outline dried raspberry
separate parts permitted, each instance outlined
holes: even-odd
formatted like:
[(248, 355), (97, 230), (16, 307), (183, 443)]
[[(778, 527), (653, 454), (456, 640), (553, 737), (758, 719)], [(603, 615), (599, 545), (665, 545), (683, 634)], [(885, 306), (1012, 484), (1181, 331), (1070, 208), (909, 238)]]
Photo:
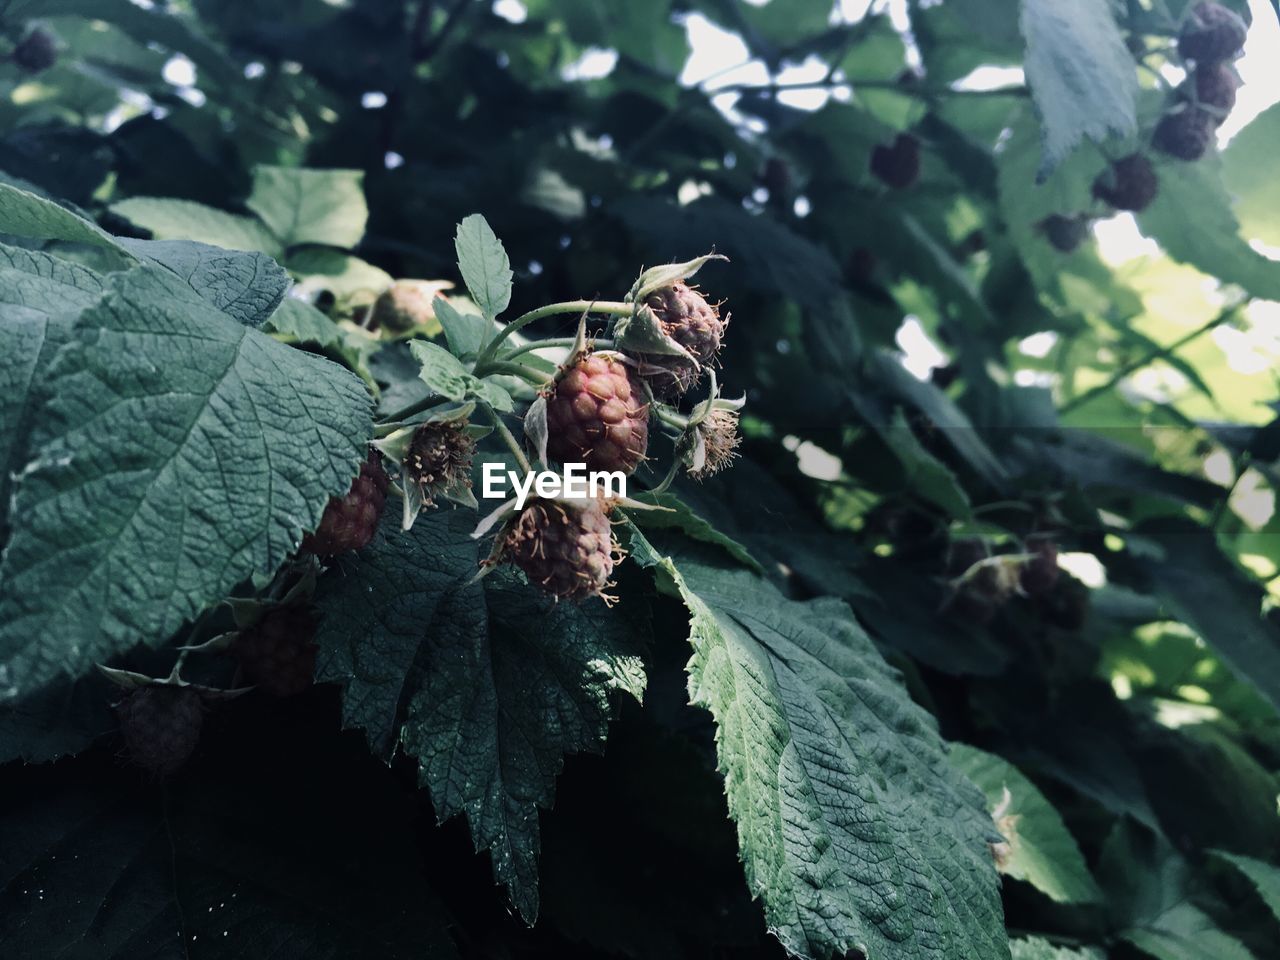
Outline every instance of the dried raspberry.
[(423, 424), (414, 433), (403, 463), (407, 479), (418, 486), (425, 507), (433, 505), (434, 497), (454, 487), (471, 485), (471, 470), (476, 443), (466, 432), (468, 421), (463, 418), (455, 421), (434, 421)]
[(1221, 63), (1197, 67), (1193, 75), (1195, 101), (1214, 115), (1215, 125), (1220, 125), (1235, 106), (1239, 84), (1235, 71), (1229, 64)]
[(1185, 161), (1199, 160), (1205, 153), (1214, 137), (1215, 119), (1209, 112), (1190, 106), (1164, 114), (1153, 135), (1153, 143), (1156, 148), (1169, 155)]
[(401, 333), (430, 324), (436, 320), (433, 303), (440, 290), (448, 286), (437, 283), (413, 280), (398, 280), (378, 297), (374, 303), (368, 325), (370, 329), (386, 329), (394, 333)]
[(1088, 220), (1083, 217), (1068, 217), (1057, 214), (1053, 214), (1039, 223), (1040, 228), (1052, 246), (1063, 253), (1070, 253), (1077, 249), (1088, 234)]
[(741, 441), (737, 428), (739, 418), (737, 413), (726, 409), (716, 409), (711, 412), (704, 421), (695, 428), (699, 433), (704, 443), (705, 457), (703, 463), (696, 469), (690, 469), (689, 475), (699, 480), (712, 476), (727, 467), (737, 456), (737, 448)]
[(1031, 596), (1039, 596), (1049, 593), (1057, 583), (1059, 574), (1057, 545), (1051, 541), (1043, 540), (1035, 544), (1031, 557), (1023, 561), (1020, 572), (1019, 580), (1022, 591)]
[(1247, 25), (1239, 15), (1217, 3), (1201, 2), (1194, 6), (1181, 28), (1178, 40), (1178, 50), (1181, 56), (1194, 61), (1199, 65), (1222, 62), (1233, 58), (1241, 52), (1247, 35)]
[(878, 145), (873, 149), (870, 160), (870, 169), (873, 175), (893, 189), (906, 189), (916, 182), (920, 173), (920, 144), (917, 138), (907, 133), (899, 133), (890, 145)]
[(331, 498), (316, 531), (303, 538), (302, 550), (321, 556), (331, 556), (365, 547), (373, 538), (384, 506), (389, 480), (377, 452), (371, 452), (348, 493), (340, 498)]
[(1111, 167), (1094, 181), (1092, 188), (1093, 196), (1119, 210), (1141, 212), (1157, 197), (1158, 183), (1155, 172), (1148, 158), (1142, 154), (1134, 153), (1114, 162)]
[(656, 317), (663, 332), (687, 351), (694, 360), (678, 355), (640, 355), (640, 374), (658, 399), (667, 399), (684, 394), (697, 383), (701, 376), (700, 365), (712, 364), (718, 355), (729, 317), (721, 318), (717, 306), (708, 302), (699, 291), (680, 280), (672, 285), (653, 292), (645, 301)]
[(531, 582), (558, 599), (575, 600), (604, 595), (618, 553), (606, 511), (598, 499), (557, 501), (537, 500), (529, 504), (508, 528), (504, 539), (502, 555), (523, 570)]
[(954, 617), (984, 625), (990, 623), (998, 612), (1018, 589), (1021, 566), (1007, 557), (996, 556), (986, 559), (969, 568), (954, 585), (955, 590), (948, 604), (948, 610)]
[(135, 764), (159, 776), (171, 775), (191, 756), (198, 742), (203, 722), (203, 706), (199, 692), (189, 687), (156, 683), (136, 688), (115, 708), (129, 757)]
[(270, 609), (256, 622), (239, 633), (232, 642), (231, 651), (238, 661), (246, 679), (256, 687), (274, 696), (285, 697), (298, 694), (312, 685), (318, 647), (314, 640), (318, 620), (311, 610), (295, 605)]
[(12, 52), (12, 60), (23, 71), (30, 74), (39, 73), (53, 66), (57, 59), (57, 51), (55, 39), (48, 31), (36, 27), (23, 39)]
[(645, 457), (648, 437), (648, 405), (641, 400), (643, 393), (638, 377), (628, 365), (615, 356), (604, 354), (586, 354), (564, 369), (547, 403), (548, 457), (563, 463), (585, 463), (588, 470), (619, 471), (630, 475)]

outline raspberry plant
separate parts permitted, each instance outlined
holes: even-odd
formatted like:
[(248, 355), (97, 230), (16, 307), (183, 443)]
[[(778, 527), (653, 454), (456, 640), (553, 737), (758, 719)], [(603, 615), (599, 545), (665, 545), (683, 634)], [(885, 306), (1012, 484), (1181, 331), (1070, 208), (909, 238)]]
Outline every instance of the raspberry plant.
[[(1257, 1), (970, 0), (861, 5), (824, 2), (537, 2), (0, 0), (0, 863), (0, 956), (112, 958), (803, 958), (807, 960), (1269, 960), (1280, 941), (1280, 581), (1275, 304), (1280, 301), (1280, 207), (1270, 170), (1280, 124), (1258, 64), (1274, 59)], [(737, 36), (750, 70), (705, 69), (707, 22)], [(540, 484), (579, 465), (614, 482), (584, 499)], [(975, 68), (1020, 66), (990, 90)]]

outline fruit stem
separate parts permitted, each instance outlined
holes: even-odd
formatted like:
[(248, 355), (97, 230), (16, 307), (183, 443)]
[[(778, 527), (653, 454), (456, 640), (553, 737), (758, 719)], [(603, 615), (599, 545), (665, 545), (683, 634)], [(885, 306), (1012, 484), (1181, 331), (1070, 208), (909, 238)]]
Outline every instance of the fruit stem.
[(687, 429), (689, 422), (689, 418), (679, 413), (673, 409), (662, 404), (654, 403), (652, 409), (655, 416), (664, 424), (675, 427), (681, 430)]
[(385, 416), (378, 421), (379, 426), (396, 425), (409, 417), (425, 411), (444, 402), (446, 398), (434, 394), (408, 405)]
[(491, 374), (503, 374), (519, 377), (538, 387), (544, 386), (553, 378), (544, 372), (538, 371), (517, 362), (489, 360), (477, 363), (474, 373), (478, 378)]
[(633, 309), (632, 305), (620, 302), (603, 301), (576, 300), (551, 304), (529, 311), (503, 327), (477, 358), (477, 367), (490, 361), (495, 357), (501, 344), (511, 335), (527, 325), (542, 318), (559, 314), (580, 313), (586, 312), (607, 314), (615, 316), (629, 316)]
[[(576, 342), (575, 338), (569, 337), (565, 338), (553, 338), (535, 341), (523, 345), (504, 355), (504, 359), (508, 360), (525, 353), (544, 348), (572, 348)], [(616, 346), (612, 339), (597, 338), (592, 341), (593, 349), (612, 349)]]
[(527, 474), (532, 470), (531, 466), (517, 440), (503, 421), (500, 415), (486, 404), (480, 406), (485, 410), (495, 429), (506, 445), (522, 470)]

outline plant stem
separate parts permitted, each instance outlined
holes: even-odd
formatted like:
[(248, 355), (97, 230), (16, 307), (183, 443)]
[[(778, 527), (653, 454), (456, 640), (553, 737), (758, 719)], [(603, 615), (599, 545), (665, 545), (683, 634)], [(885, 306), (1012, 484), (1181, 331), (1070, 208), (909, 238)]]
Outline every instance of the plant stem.
[(558, 314), (581, 313), (587, 312), (608, 314), (616, 316), (629, 316), (633, 309), (632, 305), (620, 302), (578, 300), (551, 304), (529, 311), (503, 327), (480, 355), (477, 361), (477, 368), (493, 359), (502, 343), (511, 335), (527, 325), (540, 319)]
[(379, 425), (396, 423), (416, 414), (427, 410), (444, 402), (445, 398), (432, 394), (425, 398), (408, 405), (383, 417), (378, 421)]
[(491, 374), (503, 374), (521, 378), (538, 387), (544, 386), (550, 378), (546, 373), (534, 370), (517, 362), (491, 360), (486, 362), (478, 362), (474, 372), (477, 377), (481, 377)]
[(1119, 369), (1104, 383), (1092, 388), (1064, 403), (1058, 413), (1063, 414), (1071, 412), (1093, 399), (1115, 388), (1124, 378), (1158, 360), (1169, 356), (1199, 337), (1235, 318), (1239, 311), (1249, 303), (1248, 299), (1227, 307), (1215, 317), (1166, 346), (1154, 348), (1137, 359), (1125, 364)]
[(689, 424), (689, 418), (672, 409), (656, 402), (653, 406), (653, 412), (660, 422), (683, 430), (687, 428)]
[[(533, 341), (516, 348), (504, 356), (504, 360), (510, 360), (517, 356), (543, 348), (571, 348), (576, 342), (576, 338), (551, 338), (546, 340)], [(615, 345), (614, 341), (606, 338), (597, 338), (592, 341), (593, 347), (597, 349), (613, 349)]]
[(844, 80), (827, 79), (800, 83), (738, 84), (727, 85), (710, 90), (701, 89), (708, 97), (728, 93), (764, 93), (773, 94), (796, 90), (847, 88), (854, 91), (858, 89), (873, 89), (894, 90), (904, 95), (925, 98), (954, 96), (965, 97), (985, 97), (1000, 96), (1029, 97), (1029, 89), (1021, 85), (1009, 86), (990, 89), (958, 89), (951, 87), (917, 87), (905, 86), (894, 80)]
[(518, 442), (499, 414), (486, 404), (480, 405), (486, 412), (497, 432), (504, 442), (522, 470), (527, 474), (532, 468)]

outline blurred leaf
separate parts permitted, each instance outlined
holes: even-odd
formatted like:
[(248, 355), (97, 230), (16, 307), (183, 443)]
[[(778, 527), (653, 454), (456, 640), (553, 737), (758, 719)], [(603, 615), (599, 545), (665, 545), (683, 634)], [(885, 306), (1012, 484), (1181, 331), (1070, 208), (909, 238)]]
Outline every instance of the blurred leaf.
[(59, 204), (0, 180), (0, 233), (45, 240), (61, 240), (98, 246), (118, 254), (126, 262), (132, 261), (132, 256), (116, 239), (96, 225)]
[(337, 347), (344, 343), (343, 333), (340, 327), (320, 310), (302, 300), (290, 296), (283, 301), (267, 321), (266, 331), (281, 334), (304, 343), (312, 343), (322, 347)]
[(1110, 0), (1080, 0), (1067, 6), (1052, 0), (1021, 0), (1021, 30), (1027, 41), (1025, 71), (1043, 126), (1044, 156), (1039, 169), (1039, 179), (1047, 177), (1086, 137), (1100, 143), (1111, 137), (1129, 137), (1137, 132), (1136, 102), (1137, 84), (1134, 61), (1126, 48)]
[(1249, 857), (1220, 851), (1212, 851), (1215, 856), (1232, 864), (1254, 884), (1260, 896), (1278, 920), (1280, 920), (1280, 867)]
[(1259, 158), (1276, 156), (1280, 151), (1280, 103), (1266, 109), (1234, 136), (1222, 155), (1224, 184), (1231, 195), (1235, 212), (1247, 237), (1274, 246), (1280, 246), (1280, 184), (1268, 172), (1268, 164), (1259, 162)]
[(322, 170), (260, 165), (253, 170), (253, 187), (246, 204), (268, 227), (286, 248), (307, 243), (342, 248), (354, 248), (364, 235), (368, 212), (363, 190), (363, 172), (356, 170)]
[(1000, 757), (964, 744), (952, 743), (950, 753), (951, 763), (981, 789), (1010, 850), (1000, 872), (1031, 884), (1055, 901), (1067, 903), (1097, 903), (1102, 895), (1087, 866), (1080, 850), (1058, 812), (1030, 780), (1012, 764)]
[(1102, 952), (1089, 948), (1077, 950), (1073, 949), (1056, 947), (1048, 941), (1037, 938), (1011, 939), (1012, 960), (1102, 960)]
[(359, 299), (371, 301), (391, 286), (394, 280), (387, 272), (355, 256), (332, 248), (313, 246), (291, 251), (284, 263), (291, 273), (300, 278), (298, 285), (300, 291), (309, 295), (324, 290), (330, 292), (340, 301)]
[(164, 198), (134, 197), (112, 204), (110, 209), (113, 213), (150, 232), (155, 240), (193, 240), (233, 250), (259, 251), (275, 258), (281, 254), (281, 243), (256, 219), (229, 213), (191, 201)]

